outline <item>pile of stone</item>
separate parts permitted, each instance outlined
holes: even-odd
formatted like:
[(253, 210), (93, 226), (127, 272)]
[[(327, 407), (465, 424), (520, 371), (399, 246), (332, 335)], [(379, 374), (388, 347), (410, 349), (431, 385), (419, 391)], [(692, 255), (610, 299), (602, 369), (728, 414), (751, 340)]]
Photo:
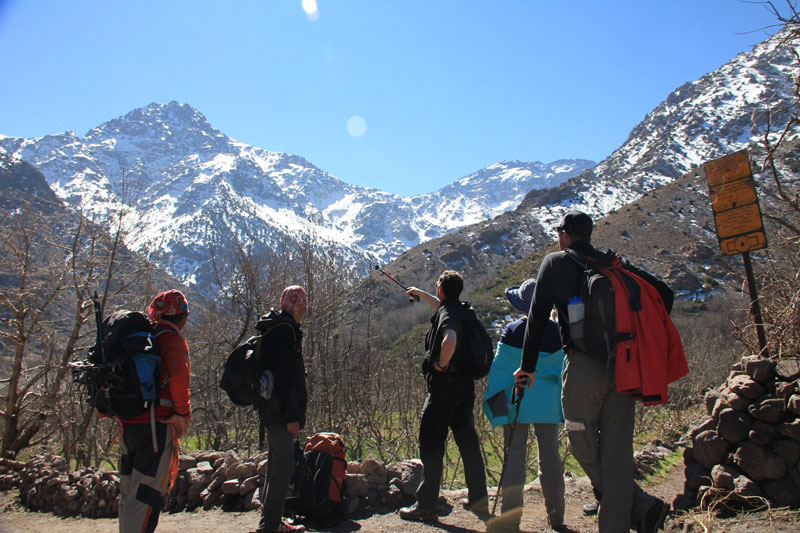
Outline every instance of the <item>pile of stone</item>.
[[(60, 516), (80, 515), (93, 518), (117, 516), (119, 499), (119, 472), (87, 468), (69, 472), (65, 461), (62, 457), (40, 454), (26, 463), (4, 460), (0, 461), (0, 486), (4, 490), (19, 488), (21, 503), (30, 510), (51, 512)], [(217, 507), (227, 511), (255, 510), (261, 507), (261, 491), (264, 484), (268, 464), (266, 454), (242, 459), (234, 451), (224, 452), (198, 452), (180, 456), (177, 478), (168, 499), (166, 510), (170, 512), (190, 511), (200, 508), (206, 510)], [(371, 455), (362, 462), (349, 462), (343, 486), (344, 511), (349, 514), (359, 510), (366, 512), (376, 509), (394, 509), (414, 501), (414, 493), (422, 477), (422, 463), (418, 460), (404, 461), (398, 464), (386, 465)]]
[(80, 515), (96, 518), (117, 516), (119, 496), (119, 478), (116, 472), (105, 472), (95, 468), (85, 468), (70, 472), (63, 457), (48, 455), (40, 455), (34, 457), (20, 468), (17, 462), (8, 461), (4, 464), (0, 462), (0, 471), (5, 475), (9, 475), (9, 471), (13, 471), (19, 476), (16, 484), (19, 488), (21, 501), (26, 508), (35, 511), (46, 511), (62, 516)]
[(797, 386), (800, 375), (800, 358), (782, 358), (774, 360), (749, 355), (737, 363), (724, 384), (706, 394), (706, 408), (709, 416), (687, 434), (692, 446), (685, 450), (685, 478), (684, 493), (678, 496), (673, 504), (676, 509), (686, 509), (697, 506), (722, 513), (744, 509), (762, 507), (767, 503), (773, 506), (800, 507), (800, 391)]

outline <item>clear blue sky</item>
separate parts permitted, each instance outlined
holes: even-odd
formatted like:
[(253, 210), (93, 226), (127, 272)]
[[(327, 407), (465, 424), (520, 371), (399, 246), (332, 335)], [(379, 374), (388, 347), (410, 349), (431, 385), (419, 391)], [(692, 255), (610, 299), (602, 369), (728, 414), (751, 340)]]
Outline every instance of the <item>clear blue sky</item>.
[(730, 0), (318, 0), (316, 12), (298, 0), (209, 1), (201, 0), (0, 0), (0, 135), (31, 137), (71, 130), (82, 136), (93, 127), (150, 103), (176, 100), (199, 109), (215, 127), (234, 139), (267, 149), (299, 155), (347, 182), (407, 195), (432, 191), (499, 160), (550, 161), (562, 158), (603, 159), (624, 142), (630, 130), (674, 89), (713, 70), (774, 32), (776, 20), (761, 3)]

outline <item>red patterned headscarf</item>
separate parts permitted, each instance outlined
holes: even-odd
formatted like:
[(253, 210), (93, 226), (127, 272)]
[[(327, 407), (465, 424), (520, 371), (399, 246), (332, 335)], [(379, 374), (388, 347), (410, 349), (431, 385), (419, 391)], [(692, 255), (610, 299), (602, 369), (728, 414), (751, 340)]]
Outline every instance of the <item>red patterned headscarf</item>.
[(285, 288), (280, 297), (280, 309), (289, 312), (292, 316), (296, 316), (296, 312), (304, 310), (307, 305), (307, 298), (305, 290), (300, 285), (293, 285)]
[(188, 303), (184, 295), (178, 290), (173, 289), (162, 292), (157, 295), (150, 304), (147, 310), (147, 314), (152, 321), (158, 321), (162, 315), (172, 316), (189, 312)]

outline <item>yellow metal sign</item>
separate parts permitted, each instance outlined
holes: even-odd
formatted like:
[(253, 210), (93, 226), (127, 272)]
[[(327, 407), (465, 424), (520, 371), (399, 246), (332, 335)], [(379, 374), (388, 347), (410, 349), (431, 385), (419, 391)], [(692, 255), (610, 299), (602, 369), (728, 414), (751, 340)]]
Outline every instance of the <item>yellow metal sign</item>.
[(727, 255), (765, 248), (767, 243), (747, 150), (743, 150), (704, 164), (719, 242), (722, 252)]

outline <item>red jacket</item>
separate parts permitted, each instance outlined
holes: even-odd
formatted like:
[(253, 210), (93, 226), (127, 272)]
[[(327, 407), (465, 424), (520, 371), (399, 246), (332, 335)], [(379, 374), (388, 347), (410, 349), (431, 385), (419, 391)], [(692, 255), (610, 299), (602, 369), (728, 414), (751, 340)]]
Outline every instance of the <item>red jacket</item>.
[[(155, 407), (155, 421), (163, 422), (174, 413), (191, 418), (190, 391), (190, 366), (187, 342), (174, 324), (165, 320), (159, 320), (154, 326), (161, 355), (161, 366), (159, 376), (159, 403), (166, 399), (167, 405), (159, 405)], [(133, 418), (123, 421), (127, 423), (150, 423), (150, 411), (148, 410)]]
[[(616, 383), (618, 392), (632, 395), (647, 405), (663, 404), (667, 402), (667, 386), (689, 372), (680, 337), (665, 308), (658, 291), (643, 279), (630, 271), (621, 269), (602, 269), (603, 274), (611, 280), (616, 302), (616, 310), (617, 332), (633, 332), (633, 339), (617, 343), (615, 371)], [(632, 311), (629, 302), (630, 293), (621, 276), (628, 276), (638, 284), (641, 290), (641, 310)]]

